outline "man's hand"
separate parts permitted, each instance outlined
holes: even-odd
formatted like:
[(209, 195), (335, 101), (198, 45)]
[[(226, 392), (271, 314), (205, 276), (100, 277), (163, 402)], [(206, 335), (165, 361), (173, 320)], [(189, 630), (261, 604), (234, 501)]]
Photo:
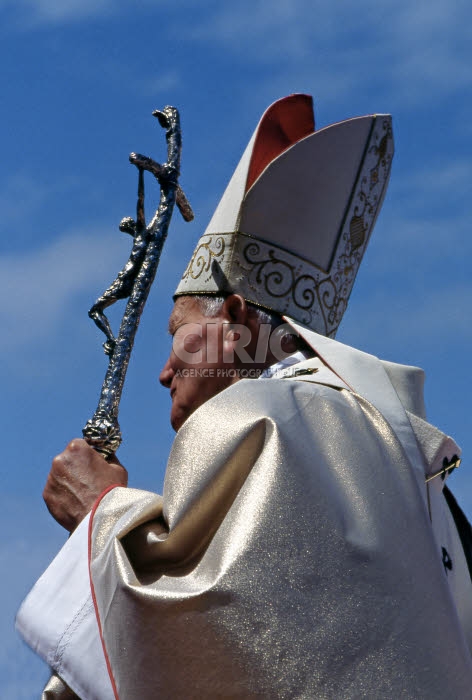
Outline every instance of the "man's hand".
[(63, 452), (54, 458), (43, 494), (48, 509), (54, 518), (71, 533), (89, 512), (98, 496), (109, 486), (116, 484), (123, 486), (127, 486), (127, 472), (115, 456), (108, 462), (82, 439), (73, 439)]

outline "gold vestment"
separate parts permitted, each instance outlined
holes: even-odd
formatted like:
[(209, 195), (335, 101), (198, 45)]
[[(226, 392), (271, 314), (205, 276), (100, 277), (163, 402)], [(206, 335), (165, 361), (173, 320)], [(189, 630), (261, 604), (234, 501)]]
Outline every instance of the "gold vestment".
[(441, 543), (434, 537), (424, 486), (418, 478), (418, 456), (410, 456), (390, 423), (366, 398), (343, 388), (317, 383), (316, 374), (283, 379), (242, 380), (204, 404), (187, 421), (177, 435), (168, 462), (163, 497), (131, 489), (116, 488), (104, 496), (93, 515), (91, 530), (91, 577), (106, 653), (120, 700), (208, 698), (292, 698), (340, 700), (346, 698), (469, 698), (472, 668), (464, 632), (471, 620), (460, 622), (447, 577), (456, 575), (470, 595), (470, 582), (465, 559), (446, 508), (437, 516), (456, 544), (448, 544), (454, 569), (447, 572), (441, 559)]

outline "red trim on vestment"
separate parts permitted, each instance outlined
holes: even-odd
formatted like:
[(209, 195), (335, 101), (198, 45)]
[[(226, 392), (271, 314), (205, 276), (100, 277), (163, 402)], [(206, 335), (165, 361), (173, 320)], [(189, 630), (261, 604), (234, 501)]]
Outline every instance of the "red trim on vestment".
[(90, 515), (88, 535), (88, 557), (89, 575), (92, 598), (94, 606), (99, 632), (108, 672), (116, 700), (119, 700), (119, 698), (108, 655), (106, 649), (98, 609), (97, 603), (91, 572), (92, 533), (92, 528), (93, 518), (97, 509), (105, 495), (115, 488), (123, 485), (121, 484), (113, 484), (105, 489), (98, 497), (94, 504)]
[(268, 164), (297, 142), (314, 132), (315, 127), (312, 96), (302, 94), (294, 94), (279, 100), (269, 107), (263, 116), (259, 125), (249, 166), (245, 192), (248, 191)]

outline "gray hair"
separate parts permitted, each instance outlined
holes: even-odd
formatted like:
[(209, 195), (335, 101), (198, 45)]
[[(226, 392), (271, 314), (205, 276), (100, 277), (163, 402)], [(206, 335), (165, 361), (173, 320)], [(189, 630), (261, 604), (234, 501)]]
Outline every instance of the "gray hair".
[[(202, 313), (206, 316), (211, 318), (217, 316), (221, 310), (226, 298), (225, 296), (199, 295), (195, 295), (196, 300)], [(269, 324), (274, 328), (284, 323), (284, 321), (278, 313), (274, 312), (270, 312), (247, 301), (247, 305), (250, 313), (258, 319), (259, 323)]]
[[(195, 295), (196, 300), (202, 313), (209, 318), (216, 317), (221, 310), (227, 296), (199, 295)], [(246, 303), (250, 313), (258, 320), (259, 324), (269, 324), (274, 329), (286, 323), (277, 312), (272, 312), (248, 302)], [(295, 345), (298, 350), (308, 350), (308, 347), (303, 339), (294, 332), (284, 334), (284, 338)]]

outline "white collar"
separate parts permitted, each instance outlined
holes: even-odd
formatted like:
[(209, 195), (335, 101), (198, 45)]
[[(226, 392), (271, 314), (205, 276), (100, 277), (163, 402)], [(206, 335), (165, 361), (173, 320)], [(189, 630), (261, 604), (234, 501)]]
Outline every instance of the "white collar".
[(258, 379), (265, 379), (276, 378), (283, 373), (286, 368), (302, 362), (307, 359), (306, 354), (302, 351), (298, 351), (293, 354), (280, 361), (275, 363), (264, 370)]

